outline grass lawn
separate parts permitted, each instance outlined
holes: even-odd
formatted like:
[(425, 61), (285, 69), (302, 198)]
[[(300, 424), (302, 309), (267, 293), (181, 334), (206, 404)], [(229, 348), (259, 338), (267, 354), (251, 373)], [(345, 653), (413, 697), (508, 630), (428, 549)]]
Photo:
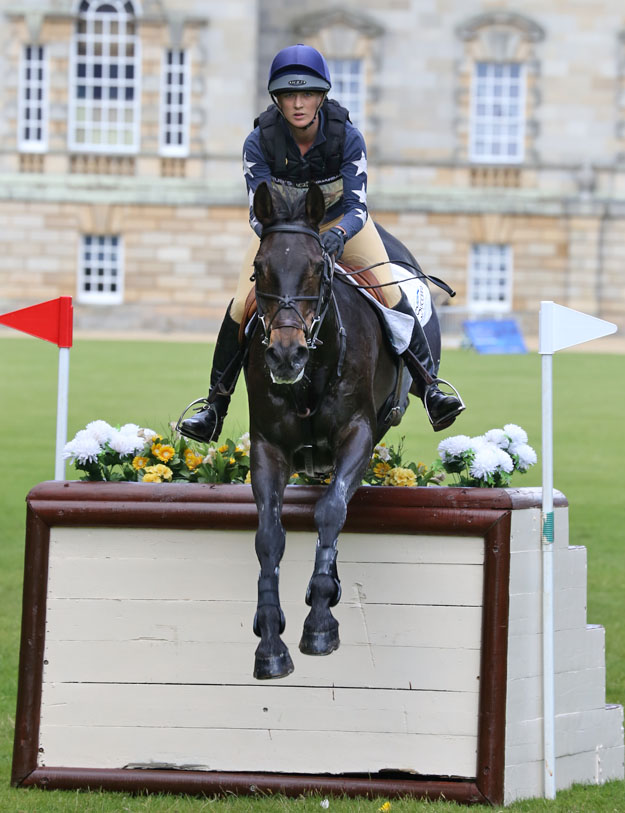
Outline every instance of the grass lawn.
[[(121, 794), (29, 791), (9, 789), (19, 641), (25, 508), (23, 499), (34, 484), (53, 477), (56, 407), (57, 347), (44, 342), (5, 333), (0, 337), (0, 438), (4, 452), (0, 496), (0, 813), (51, 813), (71, 811), (151, 811), (183, 813), (187, 811), (263, 811), (320, 811), (321, 797), (211, 800), (173, 797), (132, 797)], [(607, 627), (607, 702), (625, 703), (625, 617), (622, 597), (625, 580), (625, 550), (623, 544), (625, 504), (622, 494), (624, 356), (563, 352), (554, 359), (555, 427), (555, 486), (570, 499), (571, 544), (588, 546), (588, 621)], [(79, 339), (70, 353), (69, 437), (91, 420), (101, 418), (113, 423), (135, 422), (159, 430), (178, 415), (187, 402), (205, 393), (212, 348), (198, 343), (96, 341)], [(390, 434), (389, 442), (404, 441), (408, 459), (432, 462), (440, 439), (453, 434), (478, 434), (510, 422), (523, 426), (540, 457), (540, 357), (536, 354), (520, 356), (479, 356), (469, 351), (446, 351), (441, 372), (461, 390), (469, 408), (453, 428), (436, 435), (431, 432), (420, 404), (413, 402), (401, 425)], [(625, 783), (619, 782), (600, 787), (578, 787), (559, 794), (555, 802), (540, 800), (516, 803), (509, 811), (562, 811), (568, 813), (625, 812)], [(236, 438), (247, 429), (247, 407), (244, 388), (240, 385), (222, 436)], [(330, 800), (329, 811), (377, 811), (384, 800)], [(452, 804), (393, 800), (392, 812), (457, 810)], [(540, 465), (524, 476), (516, 475), (515, 485), (540, 486)]]

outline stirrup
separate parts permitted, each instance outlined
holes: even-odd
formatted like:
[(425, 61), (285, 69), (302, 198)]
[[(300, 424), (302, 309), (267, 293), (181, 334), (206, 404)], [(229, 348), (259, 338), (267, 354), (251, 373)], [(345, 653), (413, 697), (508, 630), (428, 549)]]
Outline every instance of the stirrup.
[[(206, 409), (211, 409), (216, 412), (214, 404), (208, 400), (208, 397), (203, 397), (194, 400), (185, 408), (178, 419), (175, 427), (175, 431), (182, 435), (198, 442), (204, 443), (211, 442), (217, 431), (215, 431), (209, 440), (182, 431), (181, 426), (186, 417), (189, 410), (198, 405), (194, 411), (196, 415)], [(219, 415), (217, 415), (216, 430), (219, 426)]]
[[(440, 378), (434, 378), (432, 382), (426, 386), (423, 398), (423, 403), (429, 422), (435, 431), (440, 431), (450, 426), (458, 415), (467, 408), (458, 390), (451, 383), (444, 379)], [(435, 423), (431, 415), (427, 404), (428, 392), (432, 386), (437, 386), (443, 384), (450, 388), (460, 402), (460, 406), (453, 412), (437, 423)], [(453, 393), (442, 393), (449, 395)]]

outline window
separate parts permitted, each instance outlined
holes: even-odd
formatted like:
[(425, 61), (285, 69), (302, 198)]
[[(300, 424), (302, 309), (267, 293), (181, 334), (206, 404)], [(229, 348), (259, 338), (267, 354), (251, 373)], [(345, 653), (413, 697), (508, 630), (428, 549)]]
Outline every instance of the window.
[(45, 46), (26, 45), (23, 50), (20, 71), (19, 110), (18, 117), (18, 147), (20, 151), (43, 152), (47, 149), (47, 68)]
[(478, 243), (471, 247), (469, 266), (468, 291), (468, 308), (473, 311), (506, 312), (511, 309), (512, 287), (512, 253), (509, 245), (492, 243)]
[(190, 76), (188, 52), (183, 50), (169, 49), (164, 53), (163, 68), (161, 106), (160, 151), (162, 155), (173, 156), (187, 156), (189, 146), (189, 84)]
[(332, 81), (332, 88), (329, 95), (349, 110), (352, 123), (360, 129), (364, 129), (364, 75), (362, 59), (329, 59), (328, 64)]
[(72, 97), (69, 131), (70, 149), (103, 152), (134, 152), (138, 150), (139, 128), (139, 48), (133, 4), (119, 0), (82, 0), (72, 48), (71, 73)]
[(473, 78), (470, 130), (470, 157), (472, 161), (491, 163), (518, 163), (523, 161), (524, 155), (525, 120), (525, 76), (522, 64), (514, 62), (476, 62)]
[(78, 285), (78, 300), (83, 303), (92, 304), (120, 304), (123, 300), (123, 282), (121, 248), (121, 239), (116, 236), (83, 236), (81, 250)]

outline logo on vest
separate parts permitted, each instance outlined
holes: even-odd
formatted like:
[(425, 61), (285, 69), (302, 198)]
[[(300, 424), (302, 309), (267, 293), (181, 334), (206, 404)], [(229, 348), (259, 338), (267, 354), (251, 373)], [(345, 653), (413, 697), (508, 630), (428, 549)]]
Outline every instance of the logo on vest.
[(307, 84), (307, 80), (301, 79), (290, 79), (292, 80), (288, 80), (288, 84), (292, 86), (300, 86), (305, 85)]

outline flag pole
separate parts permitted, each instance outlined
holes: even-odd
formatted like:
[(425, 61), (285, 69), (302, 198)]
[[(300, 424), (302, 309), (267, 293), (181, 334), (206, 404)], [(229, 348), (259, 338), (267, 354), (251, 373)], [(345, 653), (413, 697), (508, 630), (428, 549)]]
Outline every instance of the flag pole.
[(63, 452), (67, 439), (68, 411), (69, 373), (69, 359), (70, 347), (59, 347), (58, 380), (55, 461), (55, 469), (54, 480), (65, 480), (65, 460), (63, 456)]
[(553, 348), (550, 339), (553, 333), (553, 303), (542, 301), (539, 320), (539, 351), (541, 355), (542, 397), (542, 501), (541, 534), (543, 583), (542, 604), (543, 626), (543, 750), (544, 792), (546, 799), (555, 799), (556, 794), (555, 717), (554, 610), (554, 580), (553, 557), (554, 534), (553, 491)]
[(553, 470), (553, 354), (559, 350), (614, 333), (617, 329), (615, 324), (557, 304), (552, 301), (541, 301), (539, 317), (539, 353), (542, 357), (541, 364), (542, 388), (542, 501), (541, 534), (543, 582), (542, 624), (543, 646), (543, 737), (544, 793), (546, 798), (554, 799), (556, 795), (556, 748), (555, 673), (554, 545)]

